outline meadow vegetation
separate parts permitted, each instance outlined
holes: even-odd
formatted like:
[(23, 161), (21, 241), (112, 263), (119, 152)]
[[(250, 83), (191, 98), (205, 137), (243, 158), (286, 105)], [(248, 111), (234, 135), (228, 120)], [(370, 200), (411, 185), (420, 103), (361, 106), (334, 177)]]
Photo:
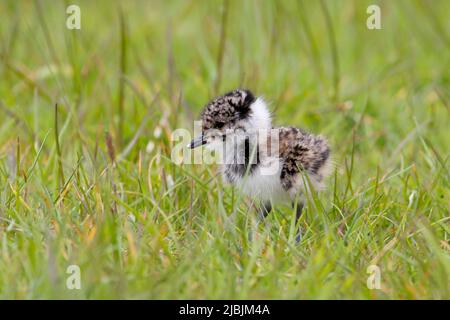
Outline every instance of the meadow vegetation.
[[(450, 1), (227, 1), (71, 1), (81, 8), (81, 30), (66, 29), (66, 1), (10, 1), (0, 1), (0, 278), (0, 299), (58, 298), (110, 298), (339, 299), (450, 299), (449, 221), (450, 199), (449, 145), (450, 141)], [(204, 104), (214, 96), (237, 87), (249, 88), (269, 101), (275, 125), (291, 125), (328, 136), (336, 165), (325, 192), (311, 196), (300, 221), (303, 229), (302, 242), (296, 245), (293, 209), (277, 206), (264, 225), (256, 225), (253, 204), (220, 180), (215, 165), (175, 165), (171, 160), (171, 133), (179, 127), (191, 130)], [(381, 7), (382, 30), (368, 30), (366, 7), (375, 3)], [(81, 290), (69, 290), (66, 286), (69, 265), (81, 267)], [(382, 288), (373, 290), (367, 288), (368, 266), (379, 266)], [(250, 230), (255, 236), (249, 241)]]

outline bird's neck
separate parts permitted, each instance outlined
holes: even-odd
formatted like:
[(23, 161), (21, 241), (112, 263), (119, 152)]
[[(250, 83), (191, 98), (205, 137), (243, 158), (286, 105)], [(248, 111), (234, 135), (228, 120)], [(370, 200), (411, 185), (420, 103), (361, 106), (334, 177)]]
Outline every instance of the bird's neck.
[(229, 182), (235, 182), (246, 175), (251, 175), (256, 168), (261, 164), (261, 156), (257, 134), (246, 132), (236, 137), (232, 143), (228, 144), (225, 153), (224, 171), (225, 177)]

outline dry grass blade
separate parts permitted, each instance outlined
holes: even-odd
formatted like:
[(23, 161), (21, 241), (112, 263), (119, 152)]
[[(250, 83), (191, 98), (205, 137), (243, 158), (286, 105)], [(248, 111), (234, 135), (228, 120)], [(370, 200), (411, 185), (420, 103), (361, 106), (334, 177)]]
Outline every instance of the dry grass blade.
[(59, 177), (58, 179), (58, 183), (61, 182), (60, 186), (64, 186), (65, 184), (65, 180), (63, 167), (62, 160), (62, 155), (60, 143), (59, 138), (58, 116), (58, 105), (56, 102), (54, 109), (54, 129), (55, 139), (56, 149), (58, 168), (58, 173)]

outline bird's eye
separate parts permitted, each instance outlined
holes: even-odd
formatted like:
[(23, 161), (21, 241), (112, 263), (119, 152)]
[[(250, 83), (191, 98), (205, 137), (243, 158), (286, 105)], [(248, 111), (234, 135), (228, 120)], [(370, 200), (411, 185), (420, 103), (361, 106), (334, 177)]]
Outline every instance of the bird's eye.
[(225, 123), (221, 122), (217, 122), (216, 124), (216, 128), (220, 129), (224, 127)]

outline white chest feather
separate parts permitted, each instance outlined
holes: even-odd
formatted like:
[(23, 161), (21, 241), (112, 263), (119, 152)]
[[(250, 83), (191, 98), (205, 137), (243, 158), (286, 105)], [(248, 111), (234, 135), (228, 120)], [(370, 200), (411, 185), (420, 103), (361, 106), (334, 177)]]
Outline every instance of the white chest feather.
[(282, 164), (279, 158), (270, 157), (263, 159), (259, 165), (250, 173), (235, 180), (236, 186), (245, 194), (252, 198), (263, 201), (270, 201), (274, 203), (281, 203), (288, 202), (290, 198), (288, 193), (282, 188), (280, 180), (280, 175)]

